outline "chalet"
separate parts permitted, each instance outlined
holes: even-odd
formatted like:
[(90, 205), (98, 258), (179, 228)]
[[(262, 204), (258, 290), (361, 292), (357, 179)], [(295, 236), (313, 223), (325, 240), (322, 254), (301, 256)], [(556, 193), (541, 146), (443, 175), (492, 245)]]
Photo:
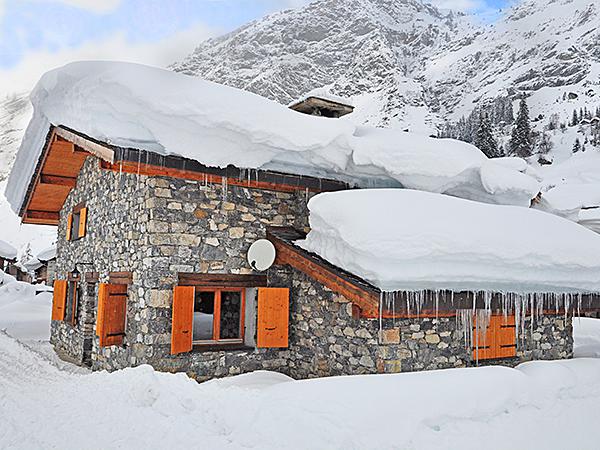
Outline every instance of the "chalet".
[(15, 262), (16, 264), (17, 251), (12, 245), (4, 241), (0, 240), (0, 270), (1, 270), (12, 275), (16, 275), (16, 267), (14, 267)]
[[(558, 301), (532, 309), (530, 304), (516, 303), (519, 314), (506, 314), (506, 296), (474, 286), (459, 286), (454, 290), (435, 285), (394, 289), (393, 295), (369, 277), (302, 244), (311, 241), (307, 201), (329, 192), (348, 191), (368, 180), (368, 186), (410, 187), (413, 181), (429, 187), (436, 179), (473, 173), (472, 159), (451, 173), (392, 173), (392, 158), (384, 170), (373, 161), (388, 134), (372, 130), (376, 144), (366, 156), (347, 159), (358, 136), (353, 126), (333, 119), (306, 116), (253, 95), (165, 71), (134, 65), (110, 63), (80, 63), (46, 74), (31, 96), (36, 108), (9, 181), (7, 196), (25, 223), (57, 225), (58, 234), (50, 342), (61, 357), (102, 371), (144, 364), (169, 372), (183, 371), (200, 380), (263, 369), (279, 371), (297, 378), (333, 375), (394, 372), (468, 366), (486, 362), (513, 365), (523, 360), (566, 358), (572, 356), (572, 330), (570, 321), (574, 307), (593, 309), (595, 296), (566, 285)], [(277, 252), (273, 266), (259, 272), (246, 256), (251, 244), (266, 238)], [(429, 144), (442, 146), (435, 160), (456, 154), (441, 139)], [(462, 148), (440, 171), (464, 160), (472, 148)], [(519, 298), (533, 301), (546, 292), (541, 289)], [(465, 346), (465, 335), (476, 335)], [(531, 331), (518, 334), (516, 326)]]

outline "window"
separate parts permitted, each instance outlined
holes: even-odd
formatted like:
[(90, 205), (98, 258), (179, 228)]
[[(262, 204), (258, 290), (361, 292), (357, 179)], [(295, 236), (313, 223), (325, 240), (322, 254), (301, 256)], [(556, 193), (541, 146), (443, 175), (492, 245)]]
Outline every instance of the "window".
[(473, 338), (473, 359), (480, 360), (508, 358), (516, 356), (516, 339), (515, 316), (493, 315), (489, 319), (489, 323), (484, 327), (482, 322), (479, 327), (474, 319)]
[(83, 204), (79, 204), (73, 208), (72, 213), (69, 214), (67, 221), (66, 239), (69, 241), (74, 240), (80, 239), (86, 235), (87, 223), (87, 214), (88, 210)]
[(242, 343), (244, 336), (244, 289), (217, 289), (205, 290), (197, 289), (194, 296), (193, 325), (192, 329), (193, 343), (197, 344), (210, 343)]
[[(256, 276), (219, 274), (180, 274), (180, 280), (189, 284), (175, 286), (173, 293), (172, 316), (171, 354), (175, 355), (192, 351), (194, 348), (205, 351), (222, 349), (227, 344), (250, 346), (261, 348), (288, 348), (289, 302), (289, 288), (279, 288), (256, 287), (256, 284), (266, 285), (266, 279), (257, 279)], [(222, 283), (217, 287), (207, 286), (208, 283)], [(228, 283), (235, 286), (223, 287)]]
[(65, 314), (64, 321), (69, 323), (74, 326), (77, 322), (77, 316), (79, 297), (80, 291), (78, 288), (78, 281), (69, 281), (67, 287), (67, 293), (65, 307)]

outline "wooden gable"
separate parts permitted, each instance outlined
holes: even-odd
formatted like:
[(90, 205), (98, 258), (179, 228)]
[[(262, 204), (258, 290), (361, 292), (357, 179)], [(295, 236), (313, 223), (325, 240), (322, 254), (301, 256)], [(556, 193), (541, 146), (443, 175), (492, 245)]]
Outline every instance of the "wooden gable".
[[(31, 185), (27, 194), (22, 211), (22, 222), (32, 224), (57, 225), (59, 221), (59, 214), (68, 195), (75, 186), (78, 175), (87, 157), (92, 153), (102, 157), (106, 157), (112, 160), (112, 152), (108, 149), (101, 150), (93, 148), (99, 146), (84, 139), (73, 133), (61, 128), (52, 128), (46, 145), (42, 154)], [(99, 151), (105, 153), (99, 155)]]

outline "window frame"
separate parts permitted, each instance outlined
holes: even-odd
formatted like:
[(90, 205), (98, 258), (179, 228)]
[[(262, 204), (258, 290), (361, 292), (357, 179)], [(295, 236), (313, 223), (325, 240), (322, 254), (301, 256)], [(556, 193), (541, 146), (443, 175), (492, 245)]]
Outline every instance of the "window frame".
[[(205, 287), (195, 286), (194, 301), (194, 307), (197, 293), (204, 292), (210, 292), (214, 293), (214, 303), (213, 324), (212, 328), (213, 332), (213, 339), (209, 340), (192, 340), (192, 346), (201, 348), (213, 346), (244, 345), (245, 341), (245, 325), (246, 289), (239, 287), (229, 287), (225, 286), (219, 287)], [(240, 337), (233, 339), (219, 339), (221, 319), (221, 296), (222, 292), (239, 292), (241, 301), (240, 310), (240, 318), (239, 329)], [(192, 335), (193, 333), (193, 321), (192, 323)]]
[[(70, 230), (68, 230), (69, 241), (77, 241), (81, 239), (86, 236), (86, 232), (82, 235), (80, 235), (81, 222), (81, 218), (82, 210), (87, 209), (86, 204), (82, 202), (74, 206), (69, 214), (68, 227), (70, 224)], [(86, 211), (85, 223), (86, 221), (85, 227), (87, 227), (87, 213)]]

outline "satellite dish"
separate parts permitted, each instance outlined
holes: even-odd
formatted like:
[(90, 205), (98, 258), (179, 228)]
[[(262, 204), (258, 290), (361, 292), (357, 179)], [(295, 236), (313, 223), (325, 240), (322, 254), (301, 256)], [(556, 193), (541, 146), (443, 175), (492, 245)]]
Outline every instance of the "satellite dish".
[(269, 240), (261, 239), (253, 243), (250, 247), (247, 254), (248, 262), (253, 269), (259, 271), (264, 271), (270, 268), (275, 261), (276, 251), (274, 245)]

